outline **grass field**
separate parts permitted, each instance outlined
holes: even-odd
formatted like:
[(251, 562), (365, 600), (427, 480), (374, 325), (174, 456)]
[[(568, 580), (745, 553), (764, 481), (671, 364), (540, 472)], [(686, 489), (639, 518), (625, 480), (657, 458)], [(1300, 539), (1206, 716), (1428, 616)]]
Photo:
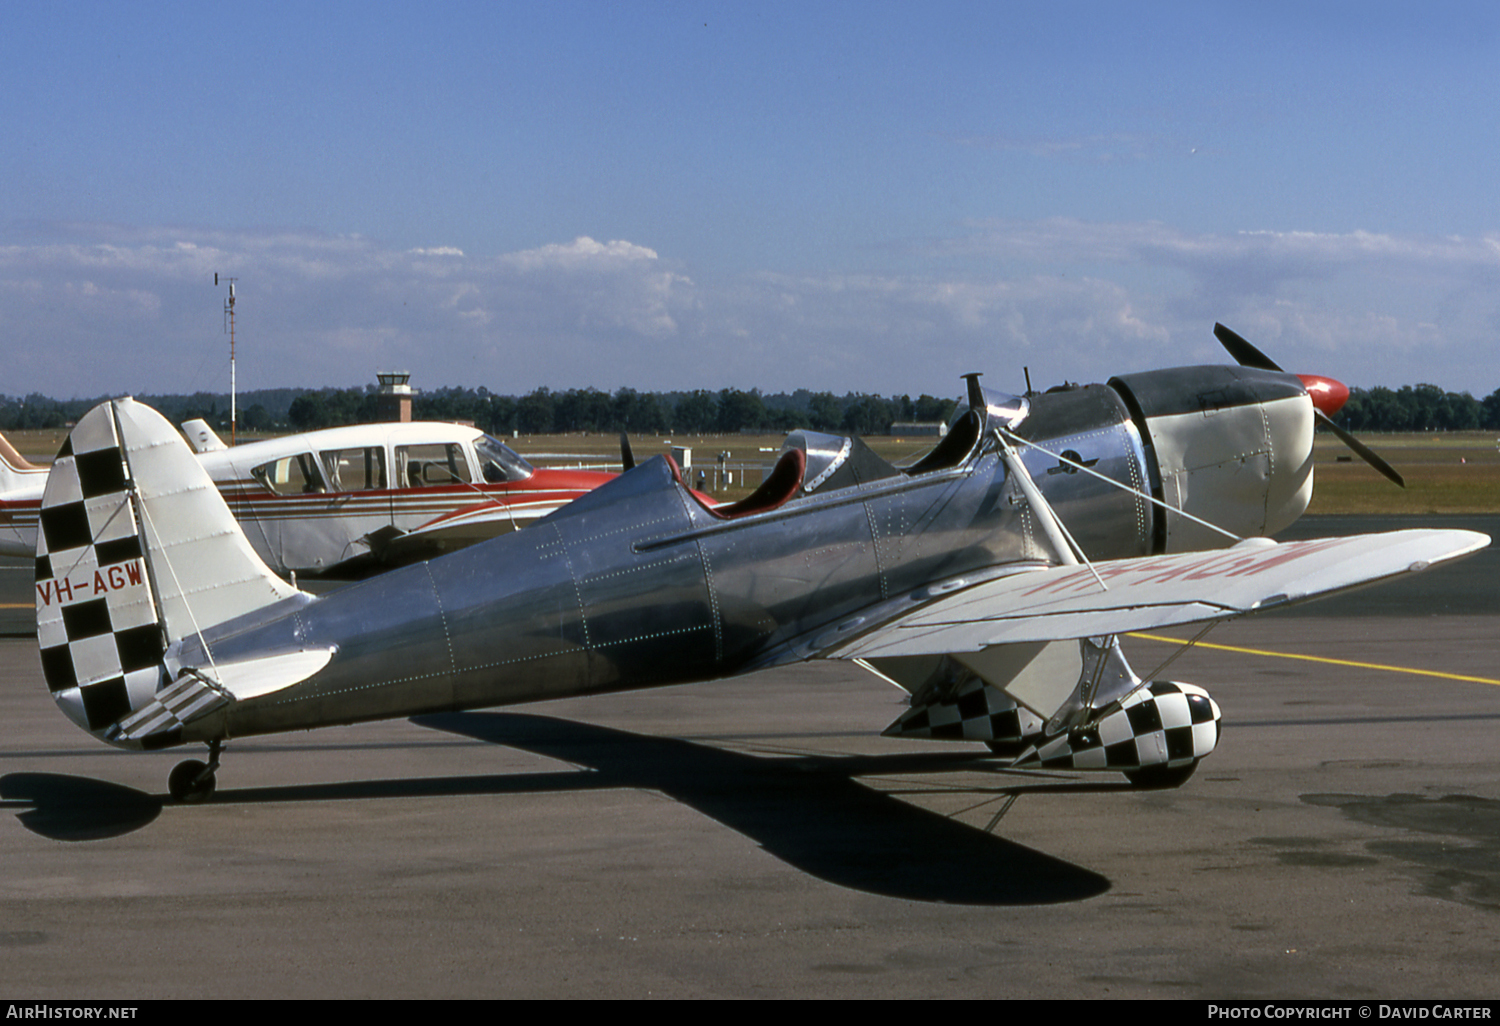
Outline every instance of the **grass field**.
[(1406, 480), (1405, 490), (1391, 484), (1347, 450), (1335, 437), (1319, 435), (1315, 445), (1315, 492), (1309, 513), (1339, 514), (1348, 513), (1483, 513), (1500, 511), (1500, 449), (1493, 434), (1469, 432), (1448, 434), (1370, 435), (1361, 439), (1391, 464)]
[[(1401, 472), (1408, 485), (1403, 491), (1352, 455), (1334, 436), (1319, 434), (1315, 446), (1315, 492), (1310, 514), (1382, 513), (1400, 514), (1483, 513), (1500, 511), (1500, 442), (1492, 433), (1469, 433), (1369, 435), (1361, 439)], [(638, 461), (677, 445), (691, 447), (695, 484), (699, 470), (706, 472), (705, 490), (712, 491), (719, 453), (728, 453), (726, 468), (734, 472), (734, 487), (720, 489), (716, 497), (731, 499), (747, 494), (761, 479), (761, 468), (770, 464), (784, 439), (781, 435), (696, 435), (688, 436), (636, 436), (630, 440)], [(619, 462), (618, 437), (609, 434), (575, 435), (528, 436), (506, 440), (520, 453), (544, 464), (606, 465)], [(48, 461), (61, 445), (67, 431), (61, 430), (14, 432), (7, 436), (21, 453), (37, 461)], [(874, 451), (893, 463), (904, 464), (916, 459), (933, 444), (931, 439), (874, 437), (865, 439)]]
[[(1381, 513), (1479, 513), (1500, 511), (1500, 449), (1494, 436), (1486, 433), (1374, 435), (1361, 439), (1391, 463), (1406, 480), (1406, 489), (1396, 487), (1354, 455), (1333, 436), (1318, 435), (1315, 445), (1315, 491), (1309, 514)], [(706, 470), (711, 484), (718, 453), (729, 452), (727, 467), (748, 469), (751, 488), (760, 481), (759, 467), (770, 463), (783, 440), (782, 436), (708, 436), (632, 438), (632, 449), (639, 460), (675, 445), (692, 446), (694, 470)], [(581, 436), (574, 435), (511, 439), (521, 454), (567, 451), (618, 461), (618, 440), (612, 435)], [(873, 437), (865, 440), (876, 453), (898, 465), (913, 461), (932, 445), (932, 440)], [(726, 499), (746, 495), (750, 488), (737, 487), (724, 491)], [(744, 478), (737, 472), (736, 485)]]

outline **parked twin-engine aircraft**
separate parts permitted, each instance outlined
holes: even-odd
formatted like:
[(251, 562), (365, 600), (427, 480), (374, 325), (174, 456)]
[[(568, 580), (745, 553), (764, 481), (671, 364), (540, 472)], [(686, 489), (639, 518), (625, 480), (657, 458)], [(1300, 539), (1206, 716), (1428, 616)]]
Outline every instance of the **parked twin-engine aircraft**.
[(205, 471), (165, 420), (128, 398), (100, 405), (79, 422), (47, 479), (36, 557), (38, 633), (45, 678), (63, 712), (98, 739), (131, 750), (207, 742), (210, 760), (182, 762), (168, 780), (172, 796), (192, 800), (212, 793), (222, 745), (232, 737), (704, 680), (815, 658), (850, 659), (911, 691), (911, 706), (886, 733), (984, 742), (1016, 767), (1118, 770), (1142, 786), (1177, 786), (1218, 743), (1220, 709), (1195, 685), (1138, 678), (1115, 641), (1122, 632), (1238, 616), (1422, 569), (1481, 549), (1490, 539), (1474, 532), (1420, 530), (1279, 544), (1265, 537), (1295, 521), (1310, 501), (1315, 400), (1329, 407), (1329, 382), (1260, 367), (1201, 366), (1127, 375), (1098, 384), (1018, 398), (985, 389), (969, 375), (969, 408), (935, 450), (904, 471), (886, 463), (855, 439), (797, 432), (760, 490), (735, 505), (712, 507), (693, 494), (668, 456), (654, 457), (524, 530), (314, 598), (278, 578), (255, 553)]
[[(199, 419), (182, 425), (203, 467), (223, 495), (257, 555), (278, 574), (344, 578), (414, 562), (463, 547), (528, 524), (615, 476), (603, 472), (534, 467), (500, 441), (474, 428), (439, 422), (383, 423), (334, 428), (228, 447)], [(46, 468), (31, 466), (6, 443), (0, 449), (0, 554), (33, 555)]]

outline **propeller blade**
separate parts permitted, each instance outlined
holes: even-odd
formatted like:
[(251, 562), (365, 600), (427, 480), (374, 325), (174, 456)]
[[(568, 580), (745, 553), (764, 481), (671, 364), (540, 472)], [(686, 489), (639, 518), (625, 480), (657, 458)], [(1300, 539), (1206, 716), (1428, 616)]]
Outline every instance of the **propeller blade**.
[[(1348, 400), (1349, 390), (1342, 383), (1315, 375), (1297, 375), (1306, 388), (1313, 403), (1316, 417), (1353, 451), (1388, 479), (1404, 488), (1404, 479), (1393, 467), (1349, 432), (1336, 424), (1330, 417)], [(1285, 373), (1282, 368), (1240, 335), (1220, 323), (1215, 323), (1214, 334), (1229, 353), (1241, 366)]]
[(1320, 410), (1316, 410), (1316, 415), (1320, 422), (1333, 431), (1347, 446), (1388, 479), (1401, 487), (1405, 487), (1404, 479), (1399, 473), (1377, 454), (1362, 443), (1352, 434), (1338, 425)]
[(1215, 323), (1214, 334), (1236, 362), (1243, 366), (1279, 372), (1284, 370), (1244, 338), (1220, 323)]
[(621, 431), (620, 438), (623, 472), (627, 472), (633, 469), (636, 465), (630, 445), (627, 434)]

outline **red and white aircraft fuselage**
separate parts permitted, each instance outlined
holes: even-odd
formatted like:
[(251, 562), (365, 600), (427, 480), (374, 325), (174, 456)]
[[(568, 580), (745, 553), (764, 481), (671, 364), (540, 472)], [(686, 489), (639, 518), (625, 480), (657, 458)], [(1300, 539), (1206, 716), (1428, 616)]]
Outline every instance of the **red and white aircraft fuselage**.
[[(542, 517), (612, 478), (614, 474), (591, 470), (535, 467), (498, 440), (473, 427), (439, 422), (383, 423), (333, 428), (227, 447), (200, 421), (184, 425), (191, 444), (260, 558), (279, 574), (345, 577), (428, 558), (506, 533)], [(0, 445), (0, 554), (31, 557), (35, 551), (39, 509), (48, 468), (30, 464), (7, 443)]]

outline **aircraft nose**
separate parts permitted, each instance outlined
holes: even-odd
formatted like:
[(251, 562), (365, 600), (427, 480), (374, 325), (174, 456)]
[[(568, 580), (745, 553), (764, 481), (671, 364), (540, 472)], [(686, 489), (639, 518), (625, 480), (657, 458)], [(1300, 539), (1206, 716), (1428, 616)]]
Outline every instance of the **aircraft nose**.
[(1325, 376), (1297, 374), (1306, 389), (1315, 407), (1326, 416), (1333, 417), (1346, 403), (1350, 394), (1349, 388), (1341, 382)]

